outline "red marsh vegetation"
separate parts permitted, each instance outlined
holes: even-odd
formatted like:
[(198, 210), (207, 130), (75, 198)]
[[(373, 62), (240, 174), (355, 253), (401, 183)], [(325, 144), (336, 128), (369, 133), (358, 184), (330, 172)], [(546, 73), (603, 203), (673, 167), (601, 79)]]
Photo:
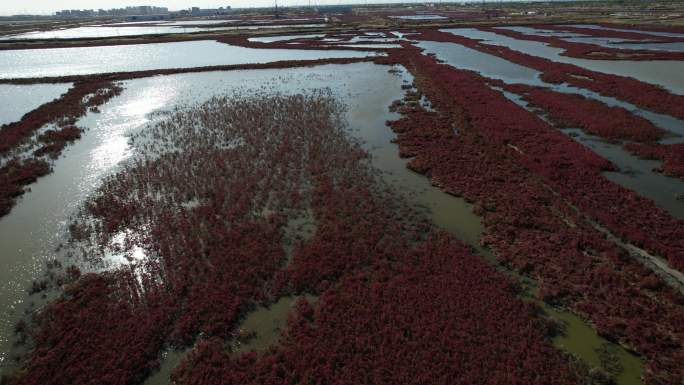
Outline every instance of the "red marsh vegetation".
[(0, 129), (0, 155), (5, 155), (20, 144), (30, 139), (34, 132), (48, 124), (54, 124), (60, 127), (64, 127), (75, 124), (78, 119), (86, 114), (89, 108), (96, 108), (121, 92), (122, 88), (108, 81), (87, 81), (75, 83), (65, 94), (54, 100), (44, 104), (24, 115), (20, 121), (3, 125)]
[(559, 92), (540, 87), (536, 87), (520, 84), (509, 84), (496, 80), (489, 80), (490, 84), (519, 95), (533, 107), (543, 110), (556, 127), (570, 127), (581, 128), (586, 132), (610, 140), (627, 140), (639, 142), (650, 142), (660, 140), (668, 132), (656, 126), (648, 120), (638, 116), (622, 107), (609, 106), (598, 100), (590, 99), (578, 94), (572, 94)]
[(464, 249), (463, 244), (443, 234), (434, 236), (411, 250), (399, 251), (391, 261), (373, 259), (365, 270), (343, 275), (336, 284), (323, 292), (314, 306), (304, 300), (300, 301), (278, 346), (261, 355), (254, 353), (230, 355), (221, 339), (214, 338), (203, 341), (192, 351), (174, 372), (173, 379), (176, 383), (199, 385), (224, 384), (275, 384), (328, 383), (351, 384), (369, 383), (380, 384), (513, 384), (517, 383), (562, 384), (582, 383), (558, 351), (543, 341), (549, 327), (536, 317), (535, 308), (516, 299), (510, 281)]
[[(19, 372), (3, 380), (9, 384), (128, 384), (141, 382), (158, 366), (162, 351), (171, 348), (192, 348), (171, 377), (178, 384), (338, 382), (347, 383), (580, 384), (607, 378), (591, 377), (549, 343), (555, 327), (540, 317), (538, 309), (517, 299), (517, 284), (472, 254), (460, 241), (434, 230), (425, 218), (379, 178), (360, 145), (346, 132), (343, 107), (327, 91), (293, 96), (260, 94), (224, 96), (171, 112), (130, 140), (140, 153), (105, 180), (71, 225), (71, 247), (91, 266), (110, 269), (71, 278), (62, 295), (39, 312), (29, 325), (30, 345)], [(439, 63), (405, 41), (402, 47), (372, 61), (403, 65), (414, 75), (418, 91), (429, 99), (434, 111), (406, 102), (400, 119), (387, 124), (396, 132), (401, 156), (411, 158), (408, 167), (429, 177), (435, 186), (473, 202), (487, 229), (483, 240), (501, 263), (537, 280), (542, 300), (571, 309), (591, 322), (602, 336), (620, 343), (645, 357), (647, 384), (679, 385), (683, 379), (684, 295), (606, 236), (606, 231), (665, 258), (672, 267), (684, 271), (684, 225), (647, 200), (605, 179), (600, 173), (615, 166), (490, 87), (492, 80)], [(634, 79), (598, 73), (435, 31), (423, 31), (420, 38), (461, 44), (540, 70), (547, 81), (576, 85), (682, 118), (681, 97)], [(577, 124), (610, 137), (649, 140), (663, 134), (632, 115), (570, 95), (536, 94), (539, 90), (525, 87), (514, 89), (547, 109), (558, 125)], [(259, 305), (268, 305), (283, 297), (303, 294), (319, 295), (316, 305), (299, 301), (278, 344), (263, 354), (233, 352), (241, 336), (240, 322)], [(59, 130), (47, 131), (36, 139), (45, 147), (77, 138), (78, 130), (67, 117)], [(27, 181), (49, 163), (32, 160), (0, 175), (15, 184)], [(606, 129), (576, 113), (571, 103), (624, 121)], [(297, 223), (308, 216), (315, 225), (313, 236), (306, 237)], [(120, 76), (150, 76), (148, 72), (105, 76), (110, 82)]]
[[(597, 28), (591, 28), (568, 25), (539, 24), (533, 26), (537, 28), (556, 31), (576, 33), (594, 37), (599, 37), (614, 38), (632, 40), (643, 40), (655, 43), (661, 43), (680, 42), (684, 41), (684, 37), (680, 38), (677, 37), (661, 36), (650, 34), (640, 33), (637, 29), (631, 32)], [(619, 29), (623, 27), (615, 27)]]
[[(156, 365), (164, 346), (195, 347), (173, 375), (178, 384), (261, 383), (301, 383), (314, 379), (340, 383), (428, 383), (457, 380), (463, 383), (536, 383), (581, 384), (580, 373), (550, 343), (551, 327), (538, 316), (534, 307), (516, 298), (516, 285), (448, 235), (434, 233), (421, 216), (378, 178), (362, 148), (345, 131), (342, 106), (325, 92), (308, 95), (220, 97), (173, 113), (132, 139), (143, 154), (106, 180), (71, 227), (74, 241), (94, 263), (108, 258), (111, 240), (124, 232), (126, 238), (114, 252), (124, 254), (130, 262), (111, 272), (86, 274), (69, 285), (62, 296), (42, 311), (32, 325), (33, 346), (21, 370), (8, 384), (123, 384), (140, 382)], [(259, 303), (272, 303), (282, 296), (304, 293), (320, 295), (316, 307), (300, 301), (279, 344), (261, 357), (253, 353), (231, 354), (240, 320)], [(292, 223), (310, 211), (316, 226), (313, 236), (305, 239)], [(145, 258), (136, 259), (134, 248), (144, 249)]]
[(401, 155), (411, 157), (409, 167), (430, 177), (435, 185), (475, 203), (486, 227), (485, 243), (493, 248), (498, 259), (516, 269), (537, 279), (540, 285), (540, 296), (546, 301), (565, 305), (589, 319), (603, 336), (623, 343), (643, 355), (647, 364), (646, 381), (650, 384), (678, 384), (682, 378), (682, 334), (684, 298), (681, 293), (668, 287), (650, 271), (609, 240), (593, 225), (595, 221), (637, 246), (656, 251), (681, 271), (684, 266), (682, 242), (684, 225), (648, 201), (602, 177), (601, 171), (611, 169), (611, 164), (488, 86), (486, 79), (472, 72), (458, 70), (421, 54), (419, 49), (406, 45), (405, 49), (392, 54), (385, 61), (403, 65), (414, 74), (419, 91), (428, 97), (436, 111), (427, 111), (419, 107), (406, 109), (402, 118), (389, 124), (397, 132)]
[[(9, 84), (32, 84), (74, 82), (74, 86), (59, 98), (44, 104), (24, 115), (20, 121), (4, 125), (0, 129), (0, 155), (13, 160), (19, 152), (30, 154), (28, 158), (35, 158), (36, 162), (29, 162), (30, 166), (18, 167), (23, 163), (19, 158), (10, 166), (0, 168), (0, 179), (4, 173), (10, 173), (3, 178), (8, 184), (0, 192), (1, 205), (0, 216), (8, 214), (15, 201), (16, 197), (23, 194), (23, 187), (50, 172), (49, 162), (46, 168), (34, 166), (43, 162), (44, 156), (55, 160), (67, 144), (79, 139), (82, 130), (73, 125), (89, 111), (97, 111), (98, 107), (122, 92), (122, 88), (114, 82), (124, 80), (160, 75), (227, 70), (289, 68), (327, 64), (345, 64), (375, 60), (370, 58), (338, 58), (302, 61), (281, 61), (269, 63), (171, 69), (89, 75), (82, 75), (47, 78), (12, 79), (1, 79), (0, 83)], [(58, 129), (49, 129), (42, 135), (36, 137), (36, 132), (52, 123)], [(21, 169), (22, 178), (16, 179), (17, 169)], [(30, 174), (30, 178), (25, 177)]]
[(487, 54), (491, 54), (520, 65), (532, 68), (541, 72), (541, 80), (555, 84), (567, 83), (575, 87), (588, 89), (605, 96), (613, 97), (652, 111), (669, 115), (684, 120), (684, 111), (681, 107), (684, 103), (684, 96), (672, 93), (659, 86), (643, 82), (633, 78), (609, 74), (588, 70), (571, 64), (559, 63), (543, 58), (516, 51), (506, 47), (486, 44), (478, 40), (434, 30), (422, 30), (414, 39), (460, 44)]
[(662, 172), (666, 175), (684, 179), (684, 144), (668, 144), (646, 143), (627, 143), (625, 148), (643, 158), (648, 159), (655, 159), (663, 161), (662, 165), (658, 171)]
[[(335, 45), (321, 39), (296, 39), (292, 40), (268, 42), (248, 41), (249, 36), (233, 36), (217, 38), (216, 41), (236, 46), (249, 48), (291, 49), (320, 50), (338, 50), (361, 51), (374, 51), (385, 52), (387, 48), (370, 48), (364, 47), (342, 46)], [(345, 43), (353, 45), (350, 41), (355, 35), (343, 35), (342, 39), (346, 39)], [(333, 35), (333, 37), (338, 38), (338, 35)], [(365, 42), (370, 43), (377, 44), (374, 42)], [(299, 43), (297, 44), (289, 44), (291, 43)], [(357, 42), (361, 44), (364, 42)]]
[[(3, 125), (0, 129), (0, 159), (5, 161), (0, 170), (0, 178), (3, 182), (0, 191), (0, 217), (9, 213), (17, 197), (24, 193), (24, 186), (33, 182), (39, 177), (51, 172), (50, 165), (43, 157), (47, 156), (53, 159), (57, 158), (66, 145), (80, 138), (81, 130), (73, 125), (90, 110), (95, 110), (122, 91), (121, 87), (111, 82), (99, 80), (78, 82), (62, 96), (27, 113), (19, 121)], [(37, 131), (51, 124), (57, 129), (50, 129), (36, 137)]]
[(615, 48), (611, 48), (589, 43), (571, 42), (558, 37), (529, 34), (503, 28), (479, 27), (480, 30), (494, 33), (520, 40), (524, 40), (540, 42), (547, 44), (552, 47), (559, 48), (564, 50), (561, 55), (570, 57), (586, 59), (615, 60), (646, 61), (661, 60), (684, 60), (684, 52), (677, 52), (637, 49)]
[(27, 160), (11, 159), (4, 164), (0, 169), (0, 217), (8, 214), (14, 205), (16, 198), (24, 193), (24, 187), (34, 182), (38, 177), (46, 175), (51, 171), (49, 163), (43, 160), (31, 159)]
[[(358, 57), (356, 58), (335, 58), (308, 60), (286, 60), (264, 63), (206, 66), (200, 67), (160, 69), (139, 71), (107, 73), (90, 75), (71, 75), (52, 77), (26, 78), (0, 79), (0, 84), (32, 84), (76, 82), (104, 81), (118, 81), (148, 77), (159, 75), (167, 75), (204, 72), (261, 69), (270, 69), (293, 68), (305, 67), (328, 64), (345, 64), (374, 61), (374, 57)], [(297, 47), (288, 47), (291, 49), (297, 49)], [(364, 51), (369, 51), (366, 49), (358, 49)]]
[(632, 30), (636, 32), (642, 31), (653, 32), (662, 32), (671, 33), (684, 34), (684, 27), (675, 25), (651, 24), (639, 24), (617, 23), (599, 23), (599, 25), (605, 27), (610, 28), (627, 29)]

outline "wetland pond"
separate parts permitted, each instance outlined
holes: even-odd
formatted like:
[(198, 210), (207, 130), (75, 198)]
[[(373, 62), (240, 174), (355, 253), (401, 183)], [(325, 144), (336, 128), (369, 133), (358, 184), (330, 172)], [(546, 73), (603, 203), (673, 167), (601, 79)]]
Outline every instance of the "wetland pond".
[[(665, 140), (669, 142), (680, 142), (684, 133), (684, 122), (669, 116), (651, 112), (613, 98), (603, 96), (591, 91), (562, 84), (558, 85), (544, 82), (539, 78), (540, 73), (536, 70), (513, 63), (498, 57), (477, 51), (457, 44), (422, 41), (417, 45), (424, 49), (426, 54), (434, 54), (439, 59), (456, 68), (475, 71), (484, 76), (511, 84), (517, 83), (548, 88), (562, 93), (577, 93), (589, 98), (598, 100), (610, 106), (622, 107), (650, 121), (657, 126), (672, 133), (672, 137)], [(605, 172), (607, 178), (650, 199), (677, 218), (684, 219), (684, 202), (677, 198), (684, 193), (684, 182), (680, 179), (666, 176), (653, 170), (660, 165), (659, 161), (641, 159), (624, 150), (620, 143), (610, 143), (577, 130), (564, 130), (565, 133), (615, 164), (621, 170), (617, 172)], [(525, 108), (528, 104), (509, 93), (503, 93), (510, 99)]]
[(646, 43), (637, 40), (633, 40), (611, 37), (605, 37), (591, 36), (561, 31), (539, 29), (530, 27), (506, 27), (506, 29), (515, 31), (531, 35), (550, 36), (557, 37), (570, 42), (596, 44), (607, 48), (624, 49), (639, 49), (665, 51), (680, 52), (684, 52), (684, 43), (680, 42), (664, 43), (654, 43), (650, 42)]
[[(71, 263), (77, 262), (57, 250), (59, 245), (66, 241), (69, 220), (99, 185), (102, 178), (115, 172), (126, 160), (136, 156), (136, 150), (129, 137), (152, 123), (161, 112), (206, 100), (217, 94), (263, 90), (275, 93), (297, 93), (311, 89), (330, 88), (347, 106), (346, 116), (350, 135), (359, 140), (371, 156), (371, 162), (386, 183), (402, 193), (410, 202), (423, 209), (432, 222), (465, 242), (487, 258), (488, 252), (480, 247), (479, 241), (483, 228), (480, 218), (473, 213), (471, 205), (432, 186), (428, 179), (407, 169), (406, 160), (398, 158), (398, 147), (390, 141), (396, 137), (384, 123), (399, 116), (387, 110), (392, 102), (403, 97), (404, 90), (412, 81), (411, 76), (401, 67), (390, 68), (369, 63), (358, 63), (275, 70), (226, 71), (151, 77), (123, 82), (124, 92), (100, 108), (101, 113), (89, 113), (76, 124), (88, 128), (83, 138), (71, 145), (55, 163), (53, 173), (38, 180), (8, 215), (0, 220), (0, 250), (5, 268), (0, 271), (2, 312), (0, 316), (0, 357), (5, 367), (12, 367), (10, 353), (13, 342), (13, 326), (24, 314), (35, 311), (44, 300), (26, 293), (33, 281), (44, 276), (46, 262), (56, 259)], [(608, 344), (576, 316), (541, 304), (549, 315), (567, 324), (566, 334), (554, 342), (594, 366), (598, 365), (595, 349)], [(294, 300), (286, 298), (256, 310), (245, 318), (242, 327), (256, 334), (256, 338), (244, 345), (243, 349), (264, 349), (276, 341)], [(616, 345), (608, 345), (617, 351), (625, 370), (618, 380), (621, 385), (639, 384), (641, 362)], [(183, 352), (168, 351), (163, 357), (161, 369), (145, 381), (149, 385), (168, 384), (170, 371), (183, 356)], [(81, 265), (85, 271), (116, 267), (127, 261), (114, 255), (105, 266)], [(66, 63), (64, 68), (54, 70), (54, 74), (70, 69)], [(288, 55), (297, 56), (297, 51), (289, 51)]]
[(572, 64), (589, 70), (623, 76), (632, 77), (648, 83), (656, 84), (677, 94), (684, 95), (684, 71), (680, 70), (684, 67), (684, 62), (678, 61), (629, 61), (625, 60), (619, 61), (580, 59), (562, 56), (563, 49), (551, 47), (544, 43), (533, 41), (519, 40), (491, 32), (482, 31), (472, 28), (460, 28), (458, 29), (445, 29), (441, 31), (470, 38), (483, 40), (485, 44), (505, 46), (511, 49), (557, 62)]
[(91, 47), (44, 49), (14, 50), (0, 52), (0, 78), (18, 78), (53, 77), (71, 75), (81, 75), (116, 72), (128, 72), (172, 68), (186, 68), (223, 65), (248, 64), (290, 60), (310, 60), (330, 58), (354, 58), (379, 55), (375, 52), (323, 50), (267, 49), (257, 49), (234, 46), (210, 40), (200, 41)]
[[(292, 28), (292, 25), (265, 24), (255, 25), (241, 25), (221, 27), (209, 27), (206, 25), (215, 24), (208, 21), (196, 22), (187, 21), (185, 22), (177, 22), (173, 24), (163, 25), (127, 26), (123, 27), (114, 25), (100, 26), (90, 26), (42, 31), (27, 32), (13, 35), (0, 36), (0, 40), (4, 40), (73, 39), (98, 38), (118, 37), (148, 35), (177, 34), (220, 31), (242, 30)], [(299, 24), (294, 26), (297, 28), (312, 28), (325, 26), (325, 24)], [(231, 21), (225, 20), (220, 23), (228, 23)]]

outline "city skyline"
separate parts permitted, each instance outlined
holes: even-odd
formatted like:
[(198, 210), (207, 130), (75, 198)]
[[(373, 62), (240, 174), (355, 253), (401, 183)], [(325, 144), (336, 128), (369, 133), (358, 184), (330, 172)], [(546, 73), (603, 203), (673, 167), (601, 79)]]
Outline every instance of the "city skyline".
[[(29, 2), (9, 1), (0, 5), (0, 16), (5, 16), (26, 14), (41, 15), (51, 15), (58, 11), (69, 9), (97, 9), (124, 8), (128, 6), (140, 6), (145, 5), (161, 7), (166, 7), (171, 11), (186, 9), (194, 6), (204, 8), (215, 8), (229, 6), (236, 8), (265, 7), (273, 4), (273, 0), (194, 0), (190, 1), (172, 0), (145, 0), (141, 1), (121, 0), (111, 0), (94, 2), (87, 0), (62, 0), (58, 1), (42, 0), (33, 0)], [(370, 3), (370, 1), (364, 0), (318, 0), (309, 2), (309, 0), (279, 0), (278, 4), (283, 6), (304, 5), (312, 3), (324, 5), (341, 4), (361, 4)], [(384, 0), (379, 2), (388, 3), (395, 2), (411, 2), (409, 1), (400, 1)]]

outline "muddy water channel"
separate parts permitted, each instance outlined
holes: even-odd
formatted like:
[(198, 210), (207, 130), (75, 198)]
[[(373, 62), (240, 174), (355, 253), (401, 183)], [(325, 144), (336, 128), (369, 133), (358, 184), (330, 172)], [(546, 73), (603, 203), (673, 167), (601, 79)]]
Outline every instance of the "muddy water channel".
[[(650, 121), (657, 126), (672, 133), (662, 142), (675, 143), (684, 141), (684, 122), (669, 116), (651, 112), (613, 98), (603, 96), (591, 91), (562, 84), (558, 85), (543, 82), (538, 71), (513, 63), (498, 57), (480, 52), (457, 44), (423, 41), (417, 45), (424, 49), (426, 54), (434, 54), (439, 59), (457, 68), (475, 71), (489, 78), (501, 80), (510, 84), (518, 83), (549, 88), (559, 92), (580, 94), (588, 98), (595, 99), (611, 106), (622, 107)], [(604, 173), (607, 178), (648, 198), (677, 218), (684, 219), (684, 202), (679, 199), (680, 194), (684, 194), (684, 182), (677, 178), (668, 177), (653, 170), (659, 167), (661, 162), (641, 159), (624, 150), (621, 143), (610, 143), (600, 138), (585, 134), (578, 130), (564, 130), (564, 132), (615, 164), (621, 171)], [(526, 108), (528, 104), (510, 93), (504, 93), (508, 98)]]
[[(403, 98), (402, 85), (411, 84), (411, 77), (402, 69), (363, 63), (345, 65), (331, 65), (297, 69), (218, 72), (153, 77), (124, 82), (124, 93), (100, 108), (101, 113), (91, 113), (79, 121), (78, 125), (89, 128), (82, 139), (69, 147), (55, 164), (54, 173), (39, 180), (8, 215), (0, 220), (0, 252), (4, 267), (0, 272), (0, 322), (0, 358), (4, 366), (11, 367), (13, 326), (25, 312), (33, 312), (44, 300), (26, 293), (32, 282), (45, 274), (45, 262), (56, 259), (69, 263), (80, 263), (83, 270), (114, 268), (127, 261), (114, 255), (102, 266), (93, 266), (74, 260), (56, 250), (65, 241), (69, 218), (75, 214), (84, 201), (98, 186), (103, 177), (116, 171), (123, 162), (137, 155), (135, 147), (129, 140), (130, 135), (142, 130), (162, 112), (171, 110), (175, 107), (204, 101), (216, 94), (255, 90), (286, 93), (295, 93), (303, 90), (329, 87), (348, 107), (347, 116), (350, 134), (361, 141), (370, 154), (373, 165), (389, 185), (404, 193), (409, 201), (421, 207), (434, 224), (461, 239), (491, 261), (489, 253), (478, 245), (483, 229), (480, 218), (473, 214), (471, 205), (432, 186), (426, 177), (410, 172), (405, 166), (406, 161), (399, 158), (397, 146), (390, 142), (395, 137), (384, 122), (398, 117), (387, 110), (392, 101)], [(566, 324), (565, 334), (554, 339), (556, 345), (579, 357), (591, 366), (601, 366), (597, 350), (606, 347), (614, 351), (624, 369), (617, 381), (621, 384), (639, 384), (641, 362), (620, 348), (598, 337), (592, 329), (572, 314), (540, 304), (550, 316)], [(237, 350), (263, 350), (275, 344), (295, 298), (285, 298), (258, 309), (246, 317), (241, 328), (255, 335)], [(147, 384), (155, 385), (168, 383), (170, 371), (183, 356), (183, 352), (168, 351), (163, 357), (161, 370), (148, 379)]]

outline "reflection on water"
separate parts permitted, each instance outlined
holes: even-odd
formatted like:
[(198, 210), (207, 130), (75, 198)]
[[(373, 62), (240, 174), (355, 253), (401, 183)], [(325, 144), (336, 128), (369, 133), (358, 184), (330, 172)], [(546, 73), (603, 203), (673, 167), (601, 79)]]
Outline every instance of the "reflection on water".
[(239, 332), (241, 336), (235, 344), (233, 348), (234, 352), (238, 353), (252, 351), (261, 352), (265, 351), (270, 347), (276, 344), (287, 324), (288, 317), (293, 310), (297, 302), (303, 297), (310, 303), (314, 303), (318, 298), (307, 294), (306, 296), (284, 297), (269, 306), (260, 306), (254, 311), (249, 313), (240, 325)]
[(13, 325), (32, 300), (25, 292), (33, 280), (42, 278), (45, 262), (58, 257), (58, 253), (54, 251), (65, 239), (69, 216), (75, 213), (86, 197), (94, 191), (102, 177), (112, 172), (119, 163), (132, 154), (126, 135), (149, 121), (146, 114), (165, 105), (175, 94), (173, 88), (157, 87), (147, 87), (138, 92), (126, 90), (120, 97), (101, 107), (101, 113), (90, 113), (78, 122), (79, 126), (88, 128), (83, 137), (65, 150), (63, 156), (54, 163), (54, 172), (30, 185), (31, 191), (23, 196), (10, 214), (0, 219), (0, 256), (4, 265), (0, 272), (0, 364), (5, 364), (10, 348)]
[(653, 170), (660, 167), (661, 161), (647, 160), (641, 159), (631, 154), (618, 144), (607, 143), (599, 138), (586, 134), (580, 130), (572, 129), (563, 131), (571, 133), (578, 141), (618, 166), (620, 170), (619, 172), (609, 172), (603, 173), (608, 179), (629, 189), (644, 197), (651, 199), (660, 207), (664, 209), (673, 216), (684, 220), (684, 201), (679, 200), (678, 196), (684, 193), (684, 182), (680, 179), (666, 176)]
[(19, 121), (24, 114), (58, 97), (65, 92), (71, 87), (71, 83), (63, 83), (61, 84), (18, 85), (0, 84), (0, 125), (6, 124)]
[(280, 35), (276, 36), (254, 37), (248, 38), (248, 41), (254, 42), (269, 43), (274, 42), (291, 40), (298, 39), (309, 39), (320, 38), (325, 36), (325, 34), (310, 34), (308, 35)]
[(542, 86), (546, 84), (539, 79), (540, 72), (530, 68), (516, 64), (493, 55), (488, 54), (454, 43), (450, 43), (427, 41), (420, 41), (416, 45), (425, 50), (425, 54), (435, 54), (437, 58), (444, 61), (448, 64), (461, 69), (476, 71), (484, 76), (495, 79), (499, 79), (507, 83), (521, 83), (536, 86)]
[(158, 370), (154, 371), (152, 375), (146, 379), (143, 385), (171, 385), (170, 377), (172, 372), (175, 368), (182, 360), (183, 358), (193, 348), (189, 348), (181, 351), (170, 349), (162, 353), (160, 358), (161, 364)]
[(443, 16), (437, 15), (404, 15), (400, 16), (390, 16), (388, 17), (392, 18), (407, 20), (437, 20), (448, 19), (448, 18)]
[(79, 27), (46, 31), (39, 31), (29, 32), (2, 37), (3, 39), (14, 40), (45, 39), (65, 39), (88, 38), (94, 38), (115, 37), (141, 35), (158, 34), (183, 33), (206, 31), (209, 28), (202, 28), (194, 27), (186, 28), (170, 26), (128, 26), (124, 27), (106, 26)]
[(587, 28), (602, 29), (616, 31), (626, 32), (630, 32), (634, 33), (635, 32), (647, 35), (659, 36), (684, 38), (684, 34), (680, 33), (663, 32), (642, 30), (632, 29), (625, 29), (609, 27), (596, 25), (584, 25), (578, 24), (580, 25), (573, 25), (577, 27)]
[(558, 62), (576, 65), (594, 71), (623, 76), (633, 77), (645, 82), (659, 85), (677, 94), (684, 94), (684, 73), (681, 69), (684, 65), (682, 61), (624, 61), (596, 60), (572, 58), (559, 55), (565, 50), (548, 46), (544, 43), (533, 41), (519, 40), (494, 33), (482, 31), (471, 28), (445, 29), (441, 31), (476, 39), (483, 39), (484, 43), (503, 46), (528, 54), (541, 57)]
[[(679, 42), (671, 43), (646, 43), (636, 40), (630, 40), (621, 38), (609, 37), (592, 36), (562, 31), (552, 30), (546, 30), (529, 27), (522, 27), (517, 26), (513, 27), (502, 27), (502, 29), (506, 29), (532, 35), (550, 36), (557, 37), (569, 42), (596, 44), (604, 47), (618, 49), (640, 49), (679, 52), (684, 52), (684, 43)], [(629, 43), (627, 44), (619, 44), (621, 43)]]
[[(374, 111), (384, 110), (394, 97), (400, 95), (400, 85), (386, 67), (365, 63), (333, 65), (281, 70), (262, 70), (200, 73), (151, 77), (124, 82), (124, 93), (100, 108), (101, 113), (90, 113), (77, 123), (88, 129), (81, 139), (66, 149), (62, 157), (55, 162), (53, 173), (38, 180), (17, 204), (9, 215), (0, 219), (0, 254), (3, 264), (0, 275), (0, 359), (5, 359), (10, 348), (13, 325), (31, 300), (25, 292), (34, 279), (42, 277), (46, 261), (60, 256), (53, 250), (65, 239), (69, 216), (74, 214), (87, 196), (93, 192), (104, 176), (115, 171), (118, 164), (133, 154), (127, 137), (150, 122), (152, 112), (171, 109), (175, 106), (203, 101), (216, 94), (227, 93), (241, 89), (269, 89), (275, 92), (298, 92), (304, 89), (329, 87), (346, 102), (364, 107), (372, 101), (384, 87), (394, 87), (397, 93), (384, 97), (383, 104)], [(384, 130), (384, 120), (381, 114), (374, 128)]]
[(416, 45), (425, 50), (425, 54), (434, 54), (439, 59), (456, 68), (475, 71), (486, 77), (500, 80), (510, 84), (518, 83), (549, 88), (555, 91), (566, 93), (576, 93), (602, 102), (609, 106), (613, 106), (625, 108), (633, 113), (650, 121), (657, 126), (677, 135), (664, 140), (669, 143), (675, 143), (684, 139), (684, 122), (671, 116), (656, 113), (642, 109), (634, 105), (614, 98), (601, 95), (593, 91), (564, 84), (552, 84), (544, 82), (539, 78), (540, 73), (533, 69), (516, 64), (493, 55), (487, 54), (458, 44), (427, 41), (421, 41)]
[[(116, 37), (146, 35), (188, 33), (218, 31), (237, 30), (249, 30), (265, 28), (271, 29), (284, 28), (303, 28), (322, 27), (326, 24), (300, 24), (295, 26), (289, 25), (259, 25), (239, 26), (217, 27), (202, 27), (202, 25), (213, 24), (208, 21), (196, 22), (186, 21), (165, 25), (131, 26), (122, 27), (112, 26), (93, 26), (70, 28), (47, 31), (36, 31), (0, 37), (0, 39), (13, 40), (48, 39), (72, 39)], [(221, 22), (230, 22), (226, 20)]]
[(201, 41), (91, 47), (19, 50), (0, 51), (0, 78), (18, 78), (75, 75), (115, 72), (125, 72), (169, 68), (186, 68), (219, 65), (227, 65), (270, 62), (285, 60), (309, 60), (329, 58), (352, 58), (378, 55), (374, 52), (319, 50), (261, 49), (239, 47), (207, 40)]
[[(570, 313), (557, 310), (549, 306), (545, 306), (544, 311), (549, 315), (562, 323), (564, 327), (564, 331), (553, 340), (555, 346), (566, 350), (578, 356), (585, 362), (591, 366), (600, 368), (604, 366), (599, 353), (602, 349), (607, 349), (613, 352), (622, 370), (616, 377), (616, 383), (620, 385), (638, 385), (642, 384), (641, 378), (643, 370), (643, 364), (639, 358), (629, 353), (625, 349), (609, 343), (598, 335), (597, 332), (576, 316)], [(576, 338), (581, 335), (583, 338)]]
[[(666, 176), (653, 170), (660, 166), (660, 161), (647, 160), (641, 159), (625, 150), (621, 143), (611, 143), (600, 138), (586, 133), (580, 129), (569, 128), (561, 130), (580, 143), (611, 162), (617, 166), (620, 171), (603, 173), (609, 180), (635, 192), (643, 197), (650, 199), (658, 206), (677, 218), (684, 219), (684, 202), (678, 199), (679, 194), (684, 194), (684, 181), (679, 179)], [(537, 110), (532, 108), (519, 95), (498, 89), (510, 100), (545, 119), (545, 115)]]
[[(82, 205), (85, 198), (94, 191), (102, 177), (115, 171), (120, 163), (135, 154), (126, 137), (144, 127), (154, 116), (153, 112), (171, 109), (179, 105), (204, 101), (214, 95), (241, 89), (264, 89), (274, 92), (293, 93), (304, 89), (328, 87), (349, 106), (347, 116), (351, 135), (363, 140), (363, 145), (370, 153), (372, 162), (387, 183), (404, 193), (409, 201), (425, 207), (434, 223), (477, 248), (482, 226), (480, 219), (472, 213), (470, 205), (431, 186), (428, 178), (406, 170), (405, 160), (398, 159), (396, 146), (389, 141), (395, 137), (385, 125), (385, 121), (397, 117), (386, 110), (392, 101), (403, 96), (401, 85), (412, 80), (405, 70), (398, 74), (388, 73), (388, 67), (365, 63), (332, 65), (282, 70), (267, 70), (216, 72), (162, 76), (126, 81), (124, 93), (100, 108), (102, 114), (90, 113), (78, 124), (89, 128), (82, 139), (69, 148), (56, 163), (54, 173), (38, 181), (8, 216), (0, 220), (0, 252), (6, 269), (0, 270), (1, 294), (0, 352), (9, 352), (13, 324), (21, 315), (11, 309), (23, 309), (29, 299), (25, 291), (32, 279), (42, 276), (44, 261), (60, 256), (52, 250), (64, 239), (69, 217)], [(147, 381), (148, 385), (168, 383), (168, 373), (184, 353), (169, 352), (162, 363), (162, 370)], [(288, 299), (283, 299), (263, 317), (252, 316), (266, 321), (258, 323), (268, 326), (289, 312)], [(569, 333), (568, 338), (583, 344), (588, 337)], [(277, 336), (277, 332), (262, 331), (262, 335)]]

